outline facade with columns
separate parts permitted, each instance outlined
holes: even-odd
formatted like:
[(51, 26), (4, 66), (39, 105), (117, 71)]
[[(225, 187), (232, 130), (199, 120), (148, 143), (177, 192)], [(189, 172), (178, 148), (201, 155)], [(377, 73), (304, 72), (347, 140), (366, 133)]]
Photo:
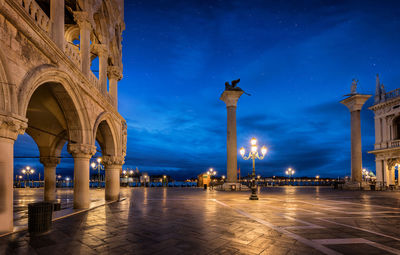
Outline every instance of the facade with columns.
[(395, 181), (395, 169), (397, 164), (400, 164), (400, 88), (387, 93), (385, 92), (384, 85), (380, 82), (378, 74), (376, 80), (376, 90), (374, 100), (374, 105), (368, 108), (373, 111), (375, 115), (375, 141), (374, 150), (368, 153), (373, 153), (376, 158), (376, 172), (377, 184), (382, 187), (386, 187), (390, 185), (399, 185)]
[[(118, 112), (117, 84), (122, 78), (122, 32), (125, 28), (123, 0), (0, 0), (0, 192), (0, 233), (11, 231), (13, 227), (13, 173), (14, 143), (20, 134), (28, 133), (37, 144), (40, 154), (40, 162), (44, 165), (45, 184), (44, 199), (50, 201), (55, 200), (56, 169), (60, 161), (60, 153), (66, 143), (74, 161), (74, 208), (88, 208), (90, 203), (89, 190), (89, 161), (96, 151), (95, 141), (100, 145), (106, 174), (106, 182), (105, 199), (110, 200), (117, 200), (119, 195), (119, 175), (123, 165), (126, 151), (127, 128), (125, 120)], [(92, 63), (97, 63), (98, 58), (98, 75), (94, 74)]]

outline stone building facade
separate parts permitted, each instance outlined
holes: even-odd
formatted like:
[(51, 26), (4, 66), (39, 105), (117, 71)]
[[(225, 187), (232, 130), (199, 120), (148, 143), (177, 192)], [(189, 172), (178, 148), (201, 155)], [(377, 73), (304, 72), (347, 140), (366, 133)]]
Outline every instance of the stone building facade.
[[(118, 112), (117, 84), (122, 78), (122, 32), (125, 28), (123, 0), (0, 0), (0, 191), (0, 233), (13, 230), (13, 145), (19, 134), (28, 133), (37, 144), (40, 154), (40, 160), (45, 170), (45, 185), (44, 200), (55, 200), (56, 168), (60, 161), (60, 152), (67, 142), (69, 152), (74, 159), (74, 208), (89, 208), (89, 160), (96, 151), (95, 140), (100, 144), (106, 175), (106, 186), (105, 195), (107, 200), (116, 200), (119, 196), (119, 178), (126, 151), (127, 128), (125, 120)], [(98, 61), (98, 76), (93, 68)]]
[(379, 77), (377, 74), (376, 81), (376, 90), (374, 100), (374, 105), (368, 108), (373, 111), (375, 115), (375, 141), (374, 150), (368, 153), (373, 153), (376, 158), (376, 175), (378, 187), (384, 188), (391, 185), (398, 185), (395, 181), (395, 172), (397, 164), (400, 164), (400, 88), (387, 93), (385, 92), (384, 85), (380, 83)]

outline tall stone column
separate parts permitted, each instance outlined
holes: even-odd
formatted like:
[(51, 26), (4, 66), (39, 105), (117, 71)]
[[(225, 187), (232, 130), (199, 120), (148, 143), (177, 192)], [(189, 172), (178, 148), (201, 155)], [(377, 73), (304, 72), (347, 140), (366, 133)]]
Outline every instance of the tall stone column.
[(68, 144), (68, 150), (72, 155), (74, 159), (74, 208), (79, 209), (84, 209), (89, 208), (90, 202), (89, 185), (90, 171), (89, 164), (90, 158), (94, 155), (96, 151), (96, 147), (91, 145), (83, 144)]
[(105, 192), (105, 199), (108, 201), (114, 201), (119, 199), (120, 189), (120, 175), (122, 170), (122, 166), (124, 163), (124, 159), (123, 157), (111, 156), (104, 156), (103, 158), (103, 162), (105, 166), (105, 177), (106, 181)]
[(117, 66), (108, 66), (108, 70), (107, 70), (109, 82), (109, 90), (110, 94), (113, 99), (115, 108), (118, 109), (118, 89), (117, 87), (118, 83), (123, 77), (121, 68)]
[(81, 65), (81, 69), (84, 75), (88, 76), (90, 71), (90, 66), (91, 62), (90, 57), (90, 42), (91, 24), (89, 20), (89, 16), (87, 12), (77, 11), (73, 13), (74, 15), (74, 19), (77, 23), (80, 29), (80, 49)]
[(108, 63), (107, 65), (108, 52), (107, 45), (103, 44), (95, 44), (94, 47), (94, 49), (98, 55), (99, 59), (99, 79), (101, 86), (101, 90), (103, 94), (106, 94), (107, 92), (107, 69)]
[(226, 105), (227, 109), (227, 183), (237, 183), (237, 142), (236, 119), (236, 109), (238, 100), (244, 92), (240, 90), (226, 90), (221, 94), (220, 100), (224, 101)]
[(26, 122), (10, 117), (0, 115), (0, 223), (0, 234), (11, 232), (13, 229), (13, 155), (14, 142), (17, 138), (18, 134), (23, 134), (27, 126)]
[(56, 199), (56, 168), (59, 163), (60, 163), (60, 159), (56, 157), (40, 157), (40, 162), (43, 164), (44, 168), (44, 200), (47, 201), (55, 201)]
[(64, 50), (64, 44), (65, 40), (64, 35), (64, 30), (65, 20), (64, 22), (65, 13), (64, 11), (65, 7), (64, 0), (51, 0), (50, 3), (50, 16), (52, 27), (52, 35), (53, 41), (57, 44), (60, 49)]
[(372, 95), (355, 94), (351, 94), (351, 96), (345, 99), (340, 102), (349, 108), (351, 116), (351, 181), (354, 183), (362, 183), (362, 156), (361, 135), (361, 131), (360, 112), (364, 104)]

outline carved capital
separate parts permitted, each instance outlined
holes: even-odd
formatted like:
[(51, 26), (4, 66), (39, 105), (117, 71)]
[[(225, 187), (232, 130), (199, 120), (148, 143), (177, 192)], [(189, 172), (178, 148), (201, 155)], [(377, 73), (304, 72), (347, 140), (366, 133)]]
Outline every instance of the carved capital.
[(107, 71), (108, 78), (111, 80), (112, 79), (119, 81), (123, 78), (122, 71), (122, 69), (120, 67), (116, 66), (108, 66)]
[(103, 163), (107, 168), (107, 166), (116, 165), (121, 166), (125, 163), (124, 158), (125, 157), (119, 156), (103, 156)]
[(92, 145), (84, 144), (70, 144), (69, 142), (68, 147), (68, 152), (75, 158), (91, 158), (96, 152), (96, 147)]
[(233, 90), (225, 90), (222, 94), (220, 98), (220, 100), (224, 101), (226, 105), (226, 107), (232, 107), (232, 106), (236, 107), (237, 105), (238, 100), (243, 93), (244, 93), (243, 91)]
[(91, 28), (91, 24), (88, 13), (87, 12), (79, 11), (74, 11), (73, 14), (75, 22), (77, 23), (80, 28)]
[(107, 57), (108, 55), (108, 50), (107, 45), (103, 44), (94, 44), (93, 47), (93, 49), (98, 56), (103, 56)]
[(0, 138), (5, 138), (13, 140), (16, 140), (19, 134), (24, 134), (25, 131), (28, 126), (26, 121), (21, 120), (13, 117), (0, 115)]
[(54, 157), (40, 157), (40, 162), (46, 167), (56, 167), (60, 162), (60, 158)]

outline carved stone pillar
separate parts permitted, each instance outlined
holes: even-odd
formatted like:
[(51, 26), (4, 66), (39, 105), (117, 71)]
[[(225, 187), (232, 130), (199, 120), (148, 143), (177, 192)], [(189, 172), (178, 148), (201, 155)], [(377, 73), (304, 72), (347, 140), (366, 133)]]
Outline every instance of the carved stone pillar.
[(114, 103), (114, 106), (117, 110), (118, 106), (118, 93), (117, 89), (118, 81), (120, 81), (122, 78), (123, 77), (121, 68), (117, 66), (109, 66), (108, 69), (109, 86), (110, 94), (113, 99)]
[(122, 166), (124, 163), (124, 159), (123, 157), (113, 156), (104, 156), (103, 159), (103, 163), (105, 167), (105, 176), (106, 180), (105, 195), (105, 199), (109, 201), (114, 201), (119, 199), (120, 185), (120, 175), (122, 170)]
[(90, 66), (91, 62), (90, 57), (90, 42), (91, 24), (89, 20), (89, 17), (87, 12), (85, 12), (77, 11), (73, 13), (74, 15), (74, 19), (77, 23), (80, 29), (80, 49), (81, 65), (81, 69), (84, 75), (88, 76), (90, 71)]
[(44, 180), (45, 184), (44, 189), (44, 200), (47, 201), (55, 201), (56, 199), (56, 168), (59, 163), (60, 163), (60, 159), (56, 157), (40, 157), (40, 162), (43, 164), (44, 168)]
[(64, 0), (51, 0), (50, 3), (50, 16), (52, 27), (52, 33), (53, 41), (57, 44), (60, 49), (64, 50), (64, 27), (65, 23), (64, 19), (65, 15), (64, 11), (65, 7)]
[(90, 203), (89, 184), (90, 170), (89, 165), (90, 158), (94, 155), (96, 151), (96, 147), (91, 145), (83, 144), (68, 144), (68, 150), (72, 155), (74, 159), (74, 208), (79, 209), (84, 209), (89, 208)]
[(14, 142), (17, 138), (18, 134), (23, 134), (27, 128), (27, 124), (26, 120), (18, 119), (6, 116), (0, 115), (0, 223), (0, 234), (9, 232), (13, 230), (13, 156)]
[(93, 46), (95, 51), (98, 55), (99, 59), (99, 79), (101, 86), (101, 90), (103, 94), (106, 94), (107, 92), (107, 69), (108, 63), (107, 65), (108, 52), (107, 45), (103, 44), (96, 44)]

